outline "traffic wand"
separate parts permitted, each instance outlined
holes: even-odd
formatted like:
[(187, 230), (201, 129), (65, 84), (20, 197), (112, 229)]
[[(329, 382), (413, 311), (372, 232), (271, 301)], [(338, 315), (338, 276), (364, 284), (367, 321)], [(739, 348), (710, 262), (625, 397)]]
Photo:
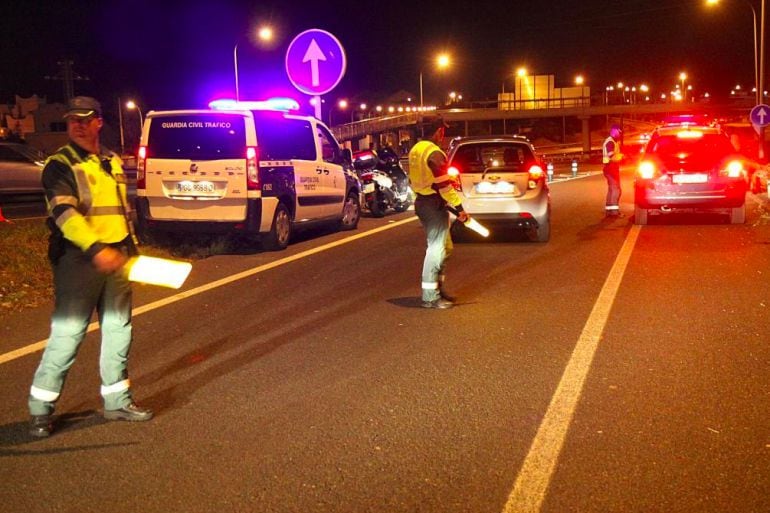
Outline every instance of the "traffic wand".
[[(463, 223), (465, 227), (477, 233), (483, 237), (487, 238), (490, 234), (489, 229), (484, 226), (473, 218), (468, 215), (468, 220)], [(447, 207), (450, 212), (457, 216), (459, 213), (455, 208)]]
[(129, 281), (142, 283), (177, 289), (182, 286), (190, 272), (192, 267), (192, 263), (180, 261), (140, 255), (140, 256), (131, 257), (126, 264), (127, 276)]

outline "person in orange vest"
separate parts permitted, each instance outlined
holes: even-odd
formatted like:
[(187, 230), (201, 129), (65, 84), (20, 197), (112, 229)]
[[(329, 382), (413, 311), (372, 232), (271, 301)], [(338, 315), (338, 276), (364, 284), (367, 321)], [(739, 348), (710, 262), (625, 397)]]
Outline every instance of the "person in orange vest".
[(423, 140), (414, 145), (409, 154), (409, 177), (412, 188), (416, 195), (415, 212), (426, 232), (427, 240), (427, 247), (422, 269), (422, 307), (440, 309), (452, 308), (454, 301), (444, 290), (444, 263), (452, 251), (448, 207), (452, 208), (457, 214), (458, 221), (465, 222), (470, 218), (463, 208), (461, 199), (452, 184), (452, 179), (447, 172), (447, 156), (438, 145), (443, 141), (446, 124), (440, 119), (436, 124), (434, 133), (430, 140)]
[(623, 158), (621, 150), (621, 143), (622, 129), (618, 124), (613, 124), (610, 129), (610, 133), (603, 143), (602, 147), (603, 155), (602, 159), (603, 165), (603, 173), (606, 179), (608, 188), (606, 197), (605, 214), (608, 217), (624, 217), (620, 211), (619, 202), (621, 194), (620, 171), (620, 164)]

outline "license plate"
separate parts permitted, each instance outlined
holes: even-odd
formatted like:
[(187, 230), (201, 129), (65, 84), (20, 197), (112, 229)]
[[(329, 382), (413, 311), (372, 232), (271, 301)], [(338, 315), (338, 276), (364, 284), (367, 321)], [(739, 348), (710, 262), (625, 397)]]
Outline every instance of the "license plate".
[(703, 173), (697, 173), (693, 174), (677, 174), (672, 176), (672, 182), (678, 184), (683, 184), (708, 183), (708, 175)]
[(364, 194), (366, 194), (374, 192), (375, 188), (375, 185), (372, 183), (367, 183), (369, 184), (364, 184), (363, 189)]
[(514, 185), (506, 181), (491, 182), (485, 181), (476, 184), (476, 192), (480, 194), (513, 194), (515, 189)]
[(182, 194), (187, 194), (191, 195), (198, 194), (213, 194), (216, 192), (214, 184), (209, 181), (199, 181), (195, 182), (191, 181), (182, 181), (176, 183), (175, 188), (176, 192)]

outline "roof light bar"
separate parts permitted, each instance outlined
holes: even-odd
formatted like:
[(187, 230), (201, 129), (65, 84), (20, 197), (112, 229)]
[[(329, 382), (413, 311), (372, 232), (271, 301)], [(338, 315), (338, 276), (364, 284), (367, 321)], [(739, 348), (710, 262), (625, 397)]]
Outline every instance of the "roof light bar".
[(221, 99), (215, 100), (209, 103), (209, 108), (216, 110), (255, 110), (278, 111), (286, 112), (300, 109), (298, 102), (290, 98), (272, 98), (262, 101), (238, 101), (231, 99)]

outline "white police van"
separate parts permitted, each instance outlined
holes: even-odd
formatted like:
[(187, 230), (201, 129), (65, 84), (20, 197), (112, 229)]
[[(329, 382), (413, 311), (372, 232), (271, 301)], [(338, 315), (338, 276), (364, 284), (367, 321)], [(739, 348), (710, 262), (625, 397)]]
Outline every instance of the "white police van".
[(137, 165), (137, 190), (136, 207), (140, 233), (192, 231), (206, 233), (241, 233), (259, 236), (263, 246), (269, 249), (284, 249), (288, 244), (292, 233), (296, 228), (321, 223), (333, 223), (343, 230), (356, 229), (360, 216), (360, 184), (352, 168), (349, 150), (341, 148), (327, 127), (313, 117), (293, 115), (281, 110), (269, 110), (276, 104), (264, 102), (224, 102), (212, 102), (210, 110), (151, 111), (147, 114), (142, 134)]

